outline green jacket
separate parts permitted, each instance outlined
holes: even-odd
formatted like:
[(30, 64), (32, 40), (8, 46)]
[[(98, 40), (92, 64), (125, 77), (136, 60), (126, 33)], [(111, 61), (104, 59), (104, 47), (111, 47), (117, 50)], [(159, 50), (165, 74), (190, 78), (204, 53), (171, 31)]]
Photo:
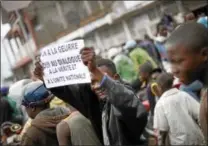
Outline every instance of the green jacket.
[(117, 72), (120, 76), (122, 80), (126, 82), (131, 83), (137, 79), (137, 73), (134, 69), (134, 65), (130, 58), (123, 54), (119, 54), (121, 55), (117, 55), (114, 59), (113, 61), (116, 66)]

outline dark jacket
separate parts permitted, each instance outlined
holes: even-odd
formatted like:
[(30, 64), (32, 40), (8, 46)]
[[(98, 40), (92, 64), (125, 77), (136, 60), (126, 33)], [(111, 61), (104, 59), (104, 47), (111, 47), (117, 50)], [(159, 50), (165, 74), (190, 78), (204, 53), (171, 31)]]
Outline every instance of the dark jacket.
[(93, 126), (95, 131), (101, 142), (103, 141), (102, 134), (102, 129), (101, 114), (101, 110), (100, 103), (97, 97), (93, 91), (91, 89), (90, 84), (81, 84), (77, 85), (73, 85), (60, 87), (52, 88), (50, 90), (55, 96), (61, 99), (75, 108), (82, 114), (91, 121), (92, 125)]
[[(109, 140), (109, 145), (139, 145), (144, 143), (141, 140), (141, 136), (147, 123), (147, 113), (144, 107), (137, 97), (134, 93), (129, 86), (122, 84), (121, 82), (115, 81), (109, 78), (108, 78), (103, 82), (102, 87), (107, 90), (106, 91), (107, 95), (107, 102), (103, 110), (103, 114), (107, 116), (105, 119), (103, 116), (103, 123), (107, 124), (106, 131), (107, 129), (107, 136)], [(105, 142), (105, 144), (108, 144), (108, 143)], [(103, 131), (105, 130), (103, 127)]]
[(34, 120), (32, 121), (31, 125), (23, 136), (23, 137), (21, 141), (21, 146), (59, 146), (56, 133), (56, 125), (62, 120), (69, 116), (70, 112), (66, 109), (58, 107), (59, 108), (49, 109), (45, 110), (38, 114)]

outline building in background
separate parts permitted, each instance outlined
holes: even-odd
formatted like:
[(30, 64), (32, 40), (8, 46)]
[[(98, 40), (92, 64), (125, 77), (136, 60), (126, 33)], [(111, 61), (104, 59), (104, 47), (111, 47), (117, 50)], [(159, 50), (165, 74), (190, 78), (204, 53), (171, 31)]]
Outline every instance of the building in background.
[[(10, 54), (11, 56), (11, 52), (5, 49), (2, 42), (2, 38), (6, 37), (5, 36), (11, 28), (10, 24), (1, 24), (1, 86), (6, 86), (12, 83), (13, 73), (11, 70), (11, 64), (14, 63), (14, 59), (12, 58), (11, 57), (9, 61), (9, 58)], [(5, 52), (6, 51), (8, 52)]]
[(143, 39), (145, 34), (154, 34), (156, 31), (156, 25), (164, 12), (169, 13), (175, 17), (179, 14), (183, 14), (188, 11), (192, 11), (197, 15), (203, 11), (207, 15), (207, 0), (197, 1), (155, 1), (33, 1), (25, 8), (17, 11), (7, 12), (4, 13), (5, 17), (3, 17), (3, 23), (10, 23), (12, 27), (11, 31), (6, 36), (4, 39), (4, 45), (7, 50), (11, 50), (11, 52), (8, 59), (14, 58), (15, 60), (11, 67), (15, 77), (18, 80), (30, 75), (30, 72), (33, 67), (33, 61), (35, 56), (39, 50), (52, 44), (61, 43), (80, 38), (84, 38), (86, 46), (93, 46), (96, 48), (96, 52), (105, 57), (108, 49), (114, 46), (119, 46), (128, 40), (133, 39)]

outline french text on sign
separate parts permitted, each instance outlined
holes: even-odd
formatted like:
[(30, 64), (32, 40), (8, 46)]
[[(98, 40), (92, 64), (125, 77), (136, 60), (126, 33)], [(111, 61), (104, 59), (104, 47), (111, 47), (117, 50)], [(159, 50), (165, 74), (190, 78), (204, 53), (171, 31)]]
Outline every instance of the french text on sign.
[(50, 88), (74, 84), (91, 83), (90, 74), (88, 70), (88, 69), (83, 63), (81, 59), (80, 50), (85, 47), (84, 46), (84, 40), (77, 40), (73, 41), (62, 44), (55, 45), (51, 47), (42, 49), (41, 52), (41, 57), (40, 57), (42, 65), (44, 65), (44, 81), (46, 85), (47, 88)]

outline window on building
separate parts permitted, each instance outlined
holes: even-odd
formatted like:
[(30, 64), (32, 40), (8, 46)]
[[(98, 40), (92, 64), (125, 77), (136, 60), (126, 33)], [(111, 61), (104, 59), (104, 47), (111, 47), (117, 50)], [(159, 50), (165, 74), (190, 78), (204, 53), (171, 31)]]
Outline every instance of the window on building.
[(107, 0), (109, 1), (102, 1), (102, 2), (104, 6), (105, 7), (109, 7), (116, 1), (111, 1)]
[(79, 16), (81, 16), (79, 12), (80, 12), (80, 8), (81, 4), (80, 6), (81, 1), (60, 1), (60, 2), (62, 8), (63, 14), (67, 23), (68, 28), (66, 29), (70, 32), (76, 29), (80, 26), (81, 17)]
[(145, 28), (141, 28), (143, 29), (139, 29), (136, 31), (138, 35), (137, 34), (138, 38), (137, 36), (138, 39), (143, 39), (145, 34), (147, 34), (147, 32)]
[(86, 8), (84, 2), (85, 1), (79, 1), (78, 7), (77, 11), (78, 10), (79, 15), (81, 19), (81, 20), (87, 17), (88, 17), (88, 12), (87, 14)]
[(101, 39), (103, 42), (105, 50), (106, 49), (108, 49), (111, 45), (112, 43), (113, 45), (113, 41), (111, 37), (110, 38), (111, 34), (109, 27), (107, 27), (105, 28), (101, 30), (100, 30), (99, 34), (101, 35)]
[(155, 7), (148, 10), (147, 13), (149, 17), (149, 18), (151, 21), (154, 20), (161, 15), (160, 5), (159, 7), (159, 5)]
[(112, 38), (112, 42), (111, 46), (116, 46), (122, 43), (126, 40), (126, 36), (124, 32), (123, 25), (122, 27), (121, 23), (118, 23), (110, 27), (110, 33), (111, 37), (109, 38)]
[(96, 1), (88, 1), (89, 4), (92, 11), (92, 14), (96, 12), (100, 11), (100, 7), (98, 2)]

